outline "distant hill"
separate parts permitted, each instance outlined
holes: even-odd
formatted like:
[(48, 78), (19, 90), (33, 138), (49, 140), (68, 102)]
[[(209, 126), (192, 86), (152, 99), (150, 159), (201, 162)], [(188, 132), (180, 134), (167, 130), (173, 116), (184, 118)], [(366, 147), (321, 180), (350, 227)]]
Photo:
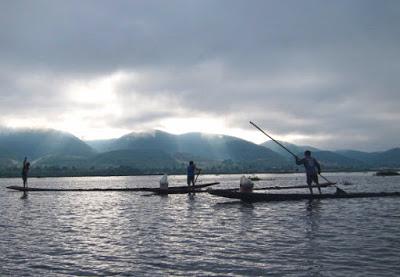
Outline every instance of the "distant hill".
[[(293, 153), (299, 157), (299, 158), (304, 157), (304, 150), (310, 150), (312, 154), (321, 164), (324, 170), (328, 169), (331, 170), (360, 170), (365, 169), (369, 166), (361, 160), (356, 159), (342, 154), (338, 152), (329, 151), (321, 150), (317, 148), (310, 146), (301, 146), (290, 143), (278, 141)], [(289, 162), (294, 163), (293, 156), (275, 142), (271, 140), (260, 144), (280, 154), (286, 158)]]
[(372, 160), (375, 165), (378, 165), (386, 167), (400, 167), (400, 148), (394, 148), (389, 150), (381, 152), (374, 152), (373, 154), (374, 156)]
[(347, 157), (331, 151), (315, 151), (314, 153), (313, 151), (313, 156), (320, 162), (322, 167), (324, 168), (328, 168), (332, 170), (334, 169), (337, 170), (358, 170), (367, 168), (367, 165), (361, 161)]
[(20, 161), (26, 156), (31, 160), (34, 160), (49, 155), (53, 155), (64, 156), (62, 155), (87, 157), (94, 154), (93, 149), (85, 143), (73, 135), (67, 133), (54, 130), (24, 130), (2, 129), (0, 132), (0, 151), (5, 158), (14, 159)]
[(99, 168), (104, 168), (116, 166), (126, 166), (131, 167), (137, 169), (156, 169), (158, 170), (167, 168), (170, 169), (179, 167), (179, 163), (172, 157), (163, 151), (153, 150), (146, 150), (137, 149), (133, 150), (120, 150), (105, 152), (97, 155), (89, 160), (90, 165)]
[[(130, 133), (120, 138), (107, 141), (92, 141), (88, 143), (97, 149), (97, 151), (113, 151), (113, 157), (120, 155), (127, 151), (137, 151), (135, 154), (140, 161), (141, 168), (147, 166), (145, 160), (151, 157), (141, 158), (140, 155), (150, 153), (154, 156), (162, 155), (165, 162), (164, 168), (177, 168), (183, 172), (189, 160), (194, 160), (198, 166), (210, 172), (228, 172), (232, 173), (266, 171), (286, 169), (290, 166), (283, 157), (269, 149), (241, 139), (229, 136), (221, 135), (212, 135), (197, 133), (190, 133), (179, 135), (175, 135), (156, 130), (157, 131), (146, 133)], [(107, 152), (98, 155), (106, 155), (103, 159), (104, 161), (109, 159)], [(112, 164), (121, 163), (120, 159), (113, 159)], [(129, 163), (135, 164), (134, 160)], [(159, 168), (161, 164), (156, 165)]]
[[(66, 176), (65, 172), (59, 169), (87, 167), (87, 159), (95, 154), (94, 150), (85, 143), (76, 137), (67, 133), (54, 130), (44, 129), (8, 129), (2, 128), (0, 131), (0, 176), (11, 177), (20, 176), (23, 158), (26, 156), (31, 163), (31, 169), (30, 174), (34, 176)], [(80, 175), (72, 172), (70, 176)]]
[[(372, 170), (382, 168), (400, 168), (400, 148), (395, 148), (381, 152), (365, 152), (353, 150), (345, 150), (329, 151), (323, 150), (310, 146), (302, 146), (280, 141), (281, 145), (282, 144), (299, 157), (303, 157), (304, 150), (310, 150), (315, 157), (319, 160), (324, 167), (333, 170), (359, 170), (370, 169)], [(287, 151), (272, 141), (268, 141), (260, 144), (280, 154), (290, 160), (293, 158)]]
[[(132, 150), (145, 150), (162, 151), (173, 156), (179, 153), (185, 153), (190, 156), (208, 160), (217, 160), (221, 161), (231, 159), (235, 161), (258, 160), (271, 160), (278, 164), (286, 163), (280, 155), (270, 150), (250, 142), (234, 137), (222, 135), (206, 135), (199, 133), (190, 133), (179, 135), (175, 135), (160, 131), (156, 131), (149, 133), (132, 133), (108, 142), (102, 141), (101, 147), (97, 147), (97, 150), (110, 151), (129, 149)], [(95, 145), (96, 142), (90, 142), (91, 145)]]
[[(194, 133), (175, 135), (160, 131), (141, 133), (131, 133), (115, 139), (91, 141), (85, 142), (70, 134), (54, 130), (28, 130), (0, 129), (0, 176), (20, 176), (22, 159), (26, 156), (32, 164), (31, 175), (36, 176), (72, 176), (144, 174), (165, 172), (170, 173), (184, 173), (189, 160), (193, 160), (208, 173), (235, 173), (280, 172), (293, 171), (299, 168), (294, 162), (292, 156), (279, 146), (271, 141), (259, 145), (235, 137), (222, 135)], [(300, 146), (290, 143), (280, 142), (298, 156), (302, 157), (304, 150), (309, 149), (321, 163), (324, 170), (358, 170), (388, 168), (400, 168), (400, 148), (395, 148), (387, 151), (369, 153), (351, 150), (331, 151), (322, 150), (309, 146)]]
[[(280, 143), (296, 155), (300, 156), (299, 157), (303, 156), (303, 154), (305, 150), (316, 151), (320, 151), (320, 150), (314, 147), (310, 146), (303, 146), (297, 145), (290, 143), (281, 141), (277, 141)], [(292, 160), (293, 158), (291, 154), (289, 153), (275, 142), (271, 140), (270, 140), (260, 144), (263, 146), (275, 152), (288, 159)]]
[(400, 168), (400, 148), (394, 148), (389, 150), (380, 152), (365, 152), (350, 150), (341, 150), (336, 152), (342, 155), (355, 160), (360, 161), (372, 168), (380, 168), (384, 167), (393, 168)]
[(53, 130), (10, 130), (0, 133), (0, 168), (0, 174), (10, 175), (10, 167), (13, 168), (13, 174), (19, 174), (22, 158), (27, 156), (32, 165), (31, 173), (42, 176), (56, 176), (64, 174), (68, 176), (83, 174), (106, 174), (110, 172), (114, 174), (126, 174), (160, 172), (178, 172), (183, 173), (189, 160), (193, 160), (201, 167), (209, 172), (229, 172), (233, 173), (287, 169), (288, 163), (283, 157), (269, 149), (235, 137), (220, 135), (207, 135), (199, 133), (191, 133), (180, 135), (175, 135), (160, 131), (145, 133), (131, 133), (116, 139), (84, 142), (70, 134)]
[(369, 162), (371, 158), (371, 153), (359, 151), (353, 150), (339, 150), (334, 152), (344, 156), (355, 160), (360, 161), (364, 163), (369, 163)]
[(63, 167), (77, 167), (77, 168), (90, 166), (89, 165), (88, 160), (88, 158), (93, 156), (94, 155), (86, 156), (67, 155), (65, 154), (54, 154), (50, 155), (46, 155), (37, 159), (33, 162), (33, 167), (41, 166), (44, 167), (50, 167), (54, 166)]
[(92, 148), (95, 152), (99, 153), (103, 152), (112, 151), (112, 150), (110, 147), (110, 145), (117, 139), (104, 139), (102, 140), (93, 140), (85, 141), (86, 144)]

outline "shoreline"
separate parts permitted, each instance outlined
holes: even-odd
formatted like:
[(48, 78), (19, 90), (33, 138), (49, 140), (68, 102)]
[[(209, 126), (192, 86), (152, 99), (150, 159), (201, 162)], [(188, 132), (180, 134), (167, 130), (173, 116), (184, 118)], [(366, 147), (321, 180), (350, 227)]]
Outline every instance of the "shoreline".
[[(152, 176), (161, 176), (165, 173), (151, 173), (149, 174), (126, 174), (118, 175), (120, 174), (110, 175), (71, 175), (49, 176), (30, 176), (27, 178), (31, 179), (36, 178), (34, 179), (49, 178), (71, 178), (94, 177), (129, 177)], [(247, 175), (276, 174), (288, 174), (286, 175), (295, 174), (304, 174), (304, 171), (276, 171), (274, 172), (245, 172), (223, 173), (212, 173), (214, 172), (200, 174), (203, 175), (217, 175), (215, 176), (222, 175), (222, 176), (229, 175), (242, 175), (249, 176)], [(378, 170), (340, 170), (336, 171), (324, 171), (323, 174), (330, 173), (374, 173)], [(20, 179), (22, 176), (0, 176), (0, 179)], [(182, 173), (169, 173), (168, 176), (186, 176), (186, 174)]]

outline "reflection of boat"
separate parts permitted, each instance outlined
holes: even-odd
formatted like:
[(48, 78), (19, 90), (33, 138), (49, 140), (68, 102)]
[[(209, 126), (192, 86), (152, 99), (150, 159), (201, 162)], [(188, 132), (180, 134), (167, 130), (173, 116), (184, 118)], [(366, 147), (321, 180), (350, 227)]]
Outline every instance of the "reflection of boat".
[[(9, 186), (6, 188), (21, 191), (79, 191), (83, 192), (98, 191), (130, 191), (132, 192), (137, 191), (141, 191), (152, 192), (162, 194), (187, 193), (193, 191), (193, 187), (184, 186), (180, 186), (170, 187), (166, 190), (158, 188), (150, 188), (146, 187), (138, 188), (88, 188), (84, 189), (80, 188), (40, 188), (30, 187), (26, 188), (19, 186)], [(208, 183), (196, 185), (194, 187), (195, 192), (198, 192), (199, 189), (219, 184), (219, 182), (214, 182), (212, 183)]]
[(215, 190), (208, 190), (209, 193), (213, 195), (228, 198), (241, 200), (245, 202), (261, 202), (284, 201), (306, 200), (317, 199), (325, 199), (348, 198), (356, 198), (379, 197), (400, 197), (400, 192), (387, 192), (371, 193), (365, 192), (355, 193), (351, 193), (315, 194), (314, 195), (308, 194), (281, 194), (259, 193), (243, 193), (232, 190), (228, 190), (219, 189)]
[(382, 170), (378, 171), (374, 174), (377, 176), (396, 176), (400, 175), (400, 173), (394, 170)]

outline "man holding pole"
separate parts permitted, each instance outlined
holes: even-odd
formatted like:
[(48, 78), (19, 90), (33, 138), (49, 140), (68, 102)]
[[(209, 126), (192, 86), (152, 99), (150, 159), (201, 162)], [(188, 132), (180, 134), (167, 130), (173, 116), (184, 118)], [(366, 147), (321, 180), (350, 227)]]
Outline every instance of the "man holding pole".
[(191, 184), (194, 189), (194, 186), (197, 179), (197, 177), (195, 178), (196, 172), (198, 177), (199, 173), (200, 174), (201, 169), (196, 167), (196, 166), (192, 160), (191, 162), (190, 160), (189, 165), (187, 168), (187, 183), (190, 188)]
[(298, 165), (303, 164), (305, 164), (304, 165), (306, 169), (307, 179), (307, 183), (309, 187), (311, 194), (313, 194), (311, 184), (313, 180), (316, 184), (317, 184), (319, 192), (321, 195), (321, 191), (318, 180), (318, 175), (330, 184), (334, 185), (335, 186), (337, 191), (336, 193), (342, 194), (346, 194), (346, 192), (335, 185), (335, 183), (330, 182), (328, 179), (321, 175), (321, 171), (320, 166), (318, 162), (315, 158), (311, 157), (311, 152), (307, 150), (306, 152), (305, 150), (305, 156), (303, 159), (299, 159), (295, 154), (283, 145), (278, 141), (273, 138), (265, 132), (259, 127), (254, 123), (250, 121), (251, 126), (252, 125), (284, 149), (289, 153), (295, 158)]
[(312, 182), (315, 182), (318, 188), (319, 192), (319, 194), (321, 194), (321, 190), (319, 185), (318, 176), (321, 172), (321, 168), (320, 165), (316, 159), (311, 156), (311, 152), (307, 149), (304, 153), (304, 158), (300, 159), (296, 156), (295, 157), (297, 166), (303, 164), (305, 168), (307, 179), (307, 184), (309, 188), (311, 195), (313, 194), (312, 187)]

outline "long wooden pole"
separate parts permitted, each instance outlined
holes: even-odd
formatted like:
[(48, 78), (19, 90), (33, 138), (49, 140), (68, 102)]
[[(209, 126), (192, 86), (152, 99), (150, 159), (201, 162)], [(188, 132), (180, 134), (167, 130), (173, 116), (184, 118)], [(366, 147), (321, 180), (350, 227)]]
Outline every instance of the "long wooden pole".
[(199, 171), (193, 183), (195, 185), (196, 182), (198, 177), (199, 177), (200, 173), (200, 171)]
[(260, 131), (276, 143), (283, 148), (292, 155), (296, 158), (297, 158), (297, 155), (296, 155), (286, 147), (278, 141), (273, 138), (265, 132), (259, 127), (254, 123), (251, 120), (250, 123), (251, 124)]

